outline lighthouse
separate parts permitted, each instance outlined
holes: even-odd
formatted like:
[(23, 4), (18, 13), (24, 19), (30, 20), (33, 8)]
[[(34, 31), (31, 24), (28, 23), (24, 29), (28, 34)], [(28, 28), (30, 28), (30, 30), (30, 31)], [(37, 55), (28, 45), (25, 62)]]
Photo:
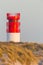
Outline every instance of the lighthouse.
[(6, 28), (7, 34), (7, 41), (10, 42), (10, 41), (15, 42), (20, 42), (20, 21), (19, 23), (20, 17), (20, 13), (13, 14), (9, 13), (7, 13), (7, 21), (8, 19), (7, 26), (7, 30)]

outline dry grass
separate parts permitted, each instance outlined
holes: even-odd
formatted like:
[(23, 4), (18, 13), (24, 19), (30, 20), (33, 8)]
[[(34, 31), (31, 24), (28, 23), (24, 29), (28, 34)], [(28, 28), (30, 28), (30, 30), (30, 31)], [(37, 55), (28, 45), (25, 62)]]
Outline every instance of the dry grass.
[(40, 61), (43, 60), (43, 44), (41, 44), (41, 45), (36, 43), (32, 43), (24, 42), (25, 43), (21, 42), (20, 43), (8, 42), (0, 42), (0, 65), (21, 65), (19, 64), (24, 65), (39, 65)]

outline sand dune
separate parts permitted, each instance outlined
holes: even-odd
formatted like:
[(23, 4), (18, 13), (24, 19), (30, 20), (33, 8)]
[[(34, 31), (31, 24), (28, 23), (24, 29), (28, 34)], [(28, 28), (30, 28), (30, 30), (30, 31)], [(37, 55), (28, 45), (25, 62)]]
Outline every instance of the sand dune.
[(31, 43), (27, 42), (21, 42), (17, 43), (11, 42), (0, 42), (0, 65), (43, 65), (43, 44), (34, 43), (30, 42)]

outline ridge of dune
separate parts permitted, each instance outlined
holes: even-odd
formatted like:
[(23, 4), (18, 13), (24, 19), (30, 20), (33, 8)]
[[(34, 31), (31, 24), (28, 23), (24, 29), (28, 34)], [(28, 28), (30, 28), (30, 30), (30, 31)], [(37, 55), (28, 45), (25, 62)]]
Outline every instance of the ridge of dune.
[(43, 44), (34, 43), (30, 42), (16, 42), (18, 43), (12, 42), (0, 42), (0, 65), (43, 65)]

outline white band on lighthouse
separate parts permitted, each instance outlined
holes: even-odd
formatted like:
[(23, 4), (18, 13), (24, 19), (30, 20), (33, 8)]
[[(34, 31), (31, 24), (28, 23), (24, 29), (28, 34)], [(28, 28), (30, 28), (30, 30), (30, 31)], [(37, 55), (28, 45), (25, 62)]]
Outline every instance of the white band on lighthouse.
[(9, 41), (16, 42), (20, 42), (20, 33), (7, 33), (8, 35), (7, 34), (8, 38), (8, 43)]

